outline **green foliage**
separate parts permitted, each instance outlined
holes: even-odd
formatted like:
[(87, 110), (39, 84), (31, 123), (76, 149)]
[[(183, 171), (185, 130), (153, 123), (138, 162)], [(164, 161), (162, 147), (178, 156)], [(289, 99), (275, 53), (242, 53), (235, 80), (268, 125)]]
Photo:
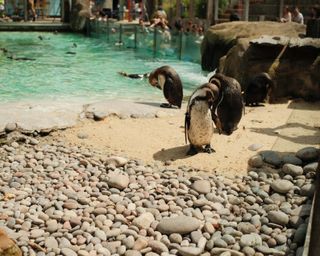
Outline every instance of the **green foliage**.
[[(195, 16), (199, 18), (205, 19), (206, 18), (207, 6), (207, 0), (193, 0), (195, 5)], [(162, 1), (164, 9), (169, 13), (170, 7), (174, 14), (175, 13), (176, 5), (176, 1), (170, 0), (164, 0)], [(181, 13), (184, 18), (187, 18), (189, 14), (188, 12), (188, 8), (190, 1), (191, 0), (181, 0), (182, 8), (182, 13)], [(219, 0), (219, 11), (220, 13), (224, 12), (227, 7), (228, 7), (229, 1), (230, 0)]]
[(227, 0), (219, 0), (219, 9), (224, 10), (226, 9), (229, 3), (229, 1)]

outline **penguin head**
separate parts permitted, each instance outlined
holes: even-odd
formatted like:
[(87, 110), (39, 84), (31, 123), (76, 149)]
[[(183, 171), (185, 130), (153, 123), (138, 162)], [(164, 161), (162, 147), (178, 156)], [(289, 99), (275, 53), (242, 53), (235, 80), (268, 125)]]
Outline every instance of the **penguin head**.
[(158, 78), (154, 71), (152, 72), (151, 72), (148, 79), (151, 86), (155, 87), (159, 89), (161, 89), (160, 84), (159, 86)]

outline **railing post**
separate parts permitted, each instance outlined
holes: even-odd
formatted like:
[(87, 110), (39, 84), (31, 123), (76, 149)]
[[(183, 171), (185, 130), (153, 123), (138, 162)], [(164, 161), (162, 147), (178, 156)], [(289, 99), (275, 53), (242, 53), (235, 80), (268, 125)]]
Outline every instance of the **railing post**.
[(136, 50), (137, 46), (137, 25), (135, 25), (134, 28), (134, 47)]
[(279, 5), (279, 19), (281, 19), (283, 15), (284, 4), (284, 0), (280, 0)]
[(212, 16), (213, 6), (213, 0), (208, 0), (207, 3), (207, 12), (206, 19), (207, 17), (207, 22), (209, 25), (210, 26), (212, 25), (213, 15)]
[(24, 0), (24, 21), (27, 21), (28, 19), (28, 1), (26, 0)]
[(182, 58), (182, 47), (183, 33), (182, 31), (179, 31), (179, 60), (183, 59)]
[(244, 19), (245, 21), (249, 21), (249, 0), (245, 0), (244, 11)]
[[(122, 43), (122, 24), (120, 24), (119, 33), (119, 43)], [(119, 45), (120, 47), (120, 44)]]
[(155, 58), (156, 57), (157, 45), (157, 29), (158, 28), (154, 27), (154, 35), (153, 50), (153, 57)]
[(90, 38), (91, 34), (91, 20), (87, 18), (86, 21), (86, 36), (89, 36)]
[(219, 19), (218, 13), (219, 9), (219, 0), (215, 0), (214, 11), (214, 23), (217, 24)]
[(107, 19), (107, 40), (108, 44), (110, 40), (110, 32), (109, 19)]

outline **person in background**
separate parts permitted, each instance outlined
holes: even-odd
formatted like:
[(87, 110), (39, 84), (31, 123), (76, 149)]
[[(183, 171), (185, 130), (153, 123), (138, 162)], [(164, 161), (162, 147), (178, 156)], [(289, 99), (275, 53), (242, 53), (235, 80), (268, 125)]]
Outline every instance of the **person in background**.
[(4, 15), (5, 6), (4, 5), (4, 0), (0, 0), (0, 17), (1, 19)]
[(183, 29), (183, 22), (181, 17), (177, 18), (174, 24), (175, 29), (177, 29), (177, 31), (182, 31)]
[(292, 16), (290, 10), (288, 6), (285, 6), (283, 10), (283, 17), (279, 20), (283, 23), (290, 22), (292, 21)]
[(319, 5), (315, 5), (311, 7), (311, 14), (310, 12), (311, 19), (319, 19), (320, 17), (320, 7)]
[(29, 12), (31, 12), (33, 22), (34, 21), (35, 21), (37, 17), (34, 5), (34, 0), (28, 0), (28, 8)]
[(144, 22), (142, 18), (140, 18), (139, 21), (140, 28), (140, 32), (145, 33), (149, 33), (149, 31)]
[(302, 14), (297, 6), (295, 6), (293, 11), (292, 20), (292, 21), (300, 24), (304, 24), (304, 18)]
[(165, 11), (162, 6), (161, 4), (158, 8), (158, 10), (156, 12), (157, 16), (162, 17), (165, 19), (167, 19), (167, 15)]

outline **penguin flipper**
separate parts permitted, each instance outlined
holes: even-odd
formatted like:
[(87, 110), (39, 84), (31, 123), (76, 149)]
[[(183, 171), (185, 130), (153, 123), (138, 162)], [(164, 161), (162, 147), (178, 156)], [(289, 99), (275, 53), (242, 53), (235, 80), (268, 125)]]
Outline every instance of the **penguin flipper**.
[(166, 79), (163, 89), (163, 92), (165, 97), (168, 101), (171, 104), (179, 107), (180, 109), (181, 107), (181, 106), (183, 95), (181, 82), (177, 82), (173, 80), (170, 76), (167, 76)]
[(211, 109), (211, 113), (212, 119), (215, 125), (218, 130), (219, 134), (223, 133), (222, 132), (222, 127), (221, 122), (218, 116), (214, 113), (215, 111), (215, 109)]
[(187, 111), (185, 114), (185, 123), (184, 127), (185, 137), (185, 141), (186, 145), (188, 143), (188, 139), (187, 132), (188, 131), (190, 126), (190, 122), (191, 118), (189, 113)]

